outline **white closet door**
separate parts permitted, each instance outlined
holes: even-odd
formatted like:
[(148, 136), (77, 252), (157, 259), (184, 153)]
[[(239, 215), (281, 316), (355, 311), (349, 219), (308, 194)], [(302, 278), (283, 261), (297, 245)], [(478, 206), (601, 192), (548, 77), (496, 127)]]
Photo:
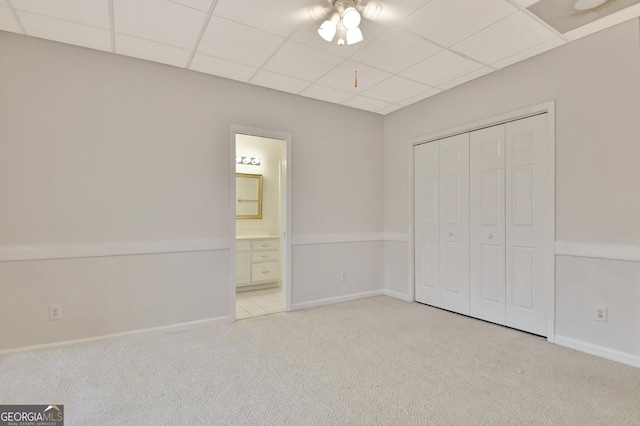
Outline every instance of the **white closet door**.
[(549, 187), (547, 164), (548, 153), (547, 114), (542, 114), (506, 124), (506, 293), (506, 325), (543, 336), (547, 334), (547, 292), (545, 242), (548, 237), (549, 221), (553, 220), (553, 215), (549, 213), (547, 192)]
[(463, 314), (469, 314), (469, 132), (440, 140), (440, 280), (441, 284), (440, 307)]
[(415, 214), (415, 300), (419, 302), (436, 306), (440, 306), (439, 246), (439, 142), (434, 142), (416, 146), (414, 151), (415, 177), (415, 190), (414, 194)]
[(505, 125), (500, 125), (472, 132), (470, 136), (470, 314), (477, 318), (505, 325)]

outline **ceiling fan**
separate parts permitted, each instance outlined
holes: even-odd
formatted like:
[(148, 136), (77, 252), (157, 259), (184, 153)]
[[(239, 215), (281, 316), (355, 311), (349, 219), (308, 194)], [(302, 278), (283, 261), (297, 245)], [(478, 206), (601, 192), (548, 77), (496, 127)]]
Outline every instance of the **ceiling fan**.
[(369, 1), (365, 3), (361, 0), (326, 0), (327, 6), (316, 5), (309, 10), (310, 15), (316, 20), (324, 20), (318, 29), (318, 35), (328, 42), (332, 42), (338, 35), (337, 43), (339, 46), (355, 44), (363, 40), (363, 34), (359, 27), (362, 17), (369, 19), (374, 19), (379, 15), (382, 10), (382, 6), (380, 2), (376, 1)]

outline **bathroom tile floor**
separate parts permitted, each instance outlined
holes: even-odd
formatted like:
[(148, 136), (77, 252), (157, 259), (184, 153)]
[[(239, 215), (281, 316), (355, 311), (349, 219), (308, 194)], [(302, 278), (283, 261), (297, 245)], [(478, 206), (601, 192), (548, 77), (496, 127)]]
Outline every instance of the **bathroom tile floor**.
[(282, 290), (279, 288), (269, 288), (265, 289), (237, 292), (236, 295), (236, 319), (242, 319), (264, 315), (275, 313), (283, 311), (282, 304)]

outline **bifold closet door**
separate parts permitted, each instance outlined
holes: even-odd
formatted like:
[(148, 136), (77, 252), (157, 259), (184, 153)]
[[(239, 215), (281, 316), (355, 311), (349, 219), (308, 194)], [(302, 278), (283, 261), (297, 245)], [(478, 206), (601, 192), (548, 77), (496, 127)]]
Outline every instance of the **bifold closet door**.
[(522, 330), (541, 335), (547, 335), (547, 309), (549, 284), (547, 270), (551, 266), (546, 264), (545, 242), (552, 237), (547, 234), (555, 213), (550, 210), (548, 191), (552, 183), (548, 181), (549, 153), (547, 126), (547, 114), (542, 114), (506, 124), (506, 325)]
[(470, 315), (481, 319), (504, 325), (506, 320), (505, 313), (505, 182), (505, 125), (499, 125), (472, 132), (470, 136)]
[(440, 140), (440, 268), (441, 298), (440, 307), (445, 309), (464, 314), (469, 314), (469, 132)]
[(469, 314), (469, 134), (465, 133), (436, 141), (416, 146), (414, 158), (415, 164), (415, 284), (415, 300), (420, 302), (465, 314)]
[(414, 168), (415, 172), (414, 185), (414, 208), (415, 240), (414, 252), (415, 278), (415, 301), (436, 306), (440, 305), (439, 264), (439, 142), (433, 142), (416, 146), (414, 153)]

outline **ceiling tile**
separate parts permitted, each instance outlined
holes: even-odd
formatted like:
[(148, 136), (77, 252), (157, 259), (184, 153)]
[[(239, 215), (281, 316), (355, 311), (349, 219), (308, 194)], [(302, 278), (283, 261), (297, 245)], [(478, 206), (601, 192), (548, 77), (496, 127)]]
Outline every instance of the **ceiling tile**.
[(516, 12), (518, 9), (506, 0), (433, 0), (401, 24), (404, 27), (426, 38), (446, 47), (451, 46)]
[(479, 69), (469, 73), (446, 82), (438, 86), (441, 89), (446, 90), (451, 88), (462, 84), (490, 73), (494, 71), (494, 69), (489, 67), (483, 67)]
[(134, 57), (184, 68), (187, 64), (191, 54), (191, 51), (167, 45), (122, 34), (116, 34), (115, 39), (116, 53)]
[(306, 81), (305, 81), (290, 77), (264, 70), (260, 70), (250, 81), (250, 83), (261, 86), (295, 94), (297, 94), (310, 84)]
[(354, 97), (343, 103), (343, 105), (372, 112), (377, 112), (384, 109), (389, 107), (391, 105), (389, 103), (385, 102), (359, 95)]
[(27, 35), (38, 37), (60, 42), (106, 51), (111, 51), (111, 36), (109, 31), (102, 29), (45, 16), (22, 11), (18, 11), (19, 17), (25, 29)]
[(397, 103), (418, 93), (424, 92), (424, 91), (432, 88), (420, 83), (397, 76), (394, 76), (363, 92), (362, 95), (372, 98), (392, 103)]
[(517, 4), (525, 8), (530, 6), (531, 5), (536, 3), (541, 0), (515, 0)]
[(515, 63), (529, 58), (564, 44), (567, 42), (558, 37), (556, 37), (548, 41), (542, 43), (529, 49), (522, 51), (518, 53), (500, 61), (493, 63), (492, 66), (498, 68), (502, 68)]
[(380, 114), (385, 115), (400, 109), (404, 107), (401, 105), (391, 105), (389, 106), (378, 111), (376, 111)]
[(212, 0), (169, 0), (169, 1), (187, 6), (196, 9), (206, 12), (208, 12), (212, 4)]
[(12, 4), (15, 9), (30, 12), (74, 22), (106, 29), (110, 29), (108, 1), (68, 0), (12, 0)]
[(0, 6), (0, 30), (8, 31), (12, 32), (21, 33), (22, 31), (15, 18), (12, 12), (9, 7)]
[(340, 90), (317, 84), (312, 84), (300, 93), (300, 95), (312, 98), (334, 103), (342, 103), (354, 96), (352, 93), (345, 92)]
[(441, 51), (442, 48), (402, 29), (393, 29), (374, 41), (357, 53), (356, 57), (357, 61), (392, 73), (397, 73), (428, 58)]
[(258, 1), (254, 0), (218, 0), (214, 10), (214, 15), (238, 22), (254, 28), (284, 37), (288, 37), (303, 21), (310, 21), (311, 19), (307, 9), (311, 5), (308, 1), (292, 0), (267, 1), (263, 0)]
[(113, 0), (115, 31), (137, 37), (191, 50), (195, 45), (206, 17), (205, 13), (182, 5), (162, 0)]
[(406, 106), (407, 106), (425, 99), (435, 95), (443, 91), (441, 90), (436, 88), (432, 88), (404, 100), (398, 103), (401, 105)]
[(287, 41), (264, 66), (265, 69), (300, 79), (312, 82), (328, 72), (342, 62), (342, 58), (314, 49), (305, 46), (295, 42)]
[(358, 94), (392, 76), (389, 73), (372, 68), (362, 64), (357, 64), (358, 76), (358, 87), (354, 87), (354, 77), (355, 63), (351, 61), (346, 61), (318, 80), (317, 83), (351, 93)]
[(519, 12), (452, 47), (452, 49), (484, 63), (490, 64), (535, 46), (556, 37), (554, 33), (523, 12)]
[(198, 52), (251, 66), (260, 67), (278, 48), (282, 43), (284, 39), (228, 20), (212, 16), (198, 48)]
[(415, 12), (426, 4), (432, 0), (379, 0), (383, 7), (380, 16), (375, 20), (382, 22), (390, 23), (394, 24), (402, 20)]
[(196, 53), (189, 68), (193, 70), (222, 77), (235, 80), (246, 82), (254, 75), (257, 70), (257, 68), (202, 54)]
[(402, 76), (436, 87), (448, 81), (469, 73), (482, 67), (482, 65), (449, 51), (444, 51), (412, 67), (401, 73)]

